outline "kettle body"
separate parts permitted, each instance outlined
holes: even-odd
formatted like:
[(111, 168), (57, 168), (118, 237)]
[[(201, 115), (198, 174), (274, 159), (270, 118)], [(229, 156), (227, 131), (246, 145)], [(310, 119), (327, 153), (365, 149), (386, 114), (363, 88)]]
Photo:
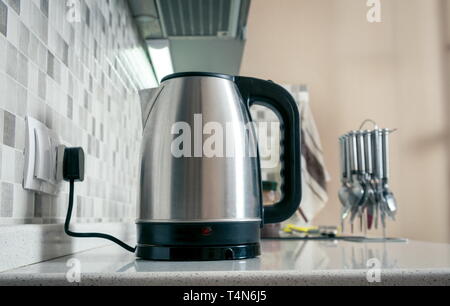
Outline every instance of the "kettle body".
[[(295, 102), (288, 92), (274, 83), (256, 79), (209, 73), (191, 72), (171, 75), (162, 80), (160, 88), (141, 92), (143, 124), (144, 128), (141, 155), (140, 180), (137, 226), (138, 235), (137, 256), (144, 259), (161, 260), (217, 260), (250, 258), (260, 255), (260, 229), (264, 223), (279, 222), (289, 218), (299, 206), (301, 198), (300, 154), (300, 126), (298, 110)], [(254, 102), (264, 104), (275, 110), (283, 120), (284, 150), (282, 158), (285, 162), (284, 173), (285, 181), (282, 201), (272, 207), (264, 208), (262, 202), (261, 173), (257, 139), (249, 109)]]

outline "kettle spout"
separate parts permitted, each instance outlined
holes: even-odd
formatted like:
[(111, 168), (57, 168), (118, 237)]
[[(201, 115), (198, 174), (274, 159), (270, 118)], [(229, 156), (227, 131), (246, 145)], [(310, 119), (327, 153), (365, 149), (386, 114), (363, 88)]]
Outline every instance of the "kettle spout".
[(165, 86), (159, 86), (161, 87), (146, 89), (140, 90), (139, 93), (141, 105), (142, 121), (143, 128), (145, 128), (148, 119), (152, 109), (157, 99), (163, 90)]

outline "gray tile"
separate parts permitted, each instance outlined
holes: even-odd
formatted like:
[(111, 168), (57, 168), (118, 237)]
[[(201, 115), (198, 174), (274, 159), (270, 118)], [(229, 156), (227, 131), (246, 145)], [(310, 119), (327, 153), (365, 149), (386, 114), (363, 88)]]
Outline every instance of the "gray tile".
[(73, 26), (74, 25), (69, 25), (69, 45), (73, 46), (75, 43), (75, 30)]
[(26, 88), (28, 87), (28, 60), (23, 54), (19, 53), (18, 54), (17, 81), (21, 84)]
[(266, 112), (261, 110), (259, 111), (257, 111), (257, 119), (260, 120), (264, 120), (266, 116)]
[(33, 33), (30, 32), (28, 48), (27, 56), (28, 54), (29, 58), (29, 59), (37, 65), (39, 64), (38, 61), (39, 43), (38, 39), (36, 37)]
[(74, 81), (73, 77), (71, 73), (69, 73), (68, 80), (68, 94), (71, 96), (73, 96), (74, 92)]
[(47, 63), (48, 51), (46, 47), (41, 43), (38, 40), (37, 57), (37, 64), (38, 66), (41, 70), (46, 71), (47, 69)]
[(18, 52), (16, 48), (10, 43), (8, 43), (7, 51), (7, 55), (6, 70), (7, 74), (10, 75), (13, 79), (17, 79), (18, 59)]
[(96, 119), (94, 118), (92, 118), (92, 135), (95, 136), (96, 136)]
[(49, 51), (48, 50), (47, 57), (47, 73), (50, 77), (54, 78), (54, 63), (55, 59), (53, 54)]
[(89, 155), (92, 155), (93, 150), (92, 147), (93, 147), (92, 142), (92, 136), (90, 135), (88, 135), (88, 142), (87, 151)]
[(7, 31), (8, 15), (8, 9), (6, 5), (0, 0), (0, 33), (4, 35), (5, 36), (7, 35)]
[(34, 216), (36, 218), (42, 218), (42, 196), (38, 195), (35, 195), (35, 199)]
[(16, 112), (18, 116), (22, 117), (22, 118), (26, 116), (28, 100), (28, 93), (26, 89), (21, 86), (17, 86), (17, 103)]
[(64, 41), (63, 42), (63, 54), (62, 58), (63, 62), (66, 66), (68, 66), (69, 54), (69, 48), (68, 44)]
[(8, 146), (13, 147), (15, 146), (15, 123), (16, 119), (14, 115), (6, 111), (4, 113), (4, 124), (3, 139), (3, 143)]
[(41, 206), (41, 213), (43, 218), (49, 218), (53, 216), (52, 211), (52, 209), (53, 197), (48, 195), (42, 195), (40, 196)]
[(49, 129), (53, 129), (54, 125), (53, 127), (53, 111), (47, 104), (46, 109), (46, 125)]
[(60, 83), (61, 81), (61, 64), (57, 59), (55, 56), (53, 59), (53, 74), (52, 78), (57, 82)]
[(87, 111), (89, 108), (89, 95), (87, 91), (84, 91), (84, 107)]
[(89, 28), (90, 27), (91, 21), (91, 9), (90, 11), (89, 7), (86, 6), (86, 24)]
[(40, 8), (44, 15), (47, 17), (49, 16), (49, 0), (40, 0)]
[(69, 96), (68, 95), (67, 108), (67, 117), (72, 120), (73, 118), (73, 98)]
[(22, 152), (20, 151), (16, 151), (15, 162), (15, 183), (20, 184), (22, 184), (23, 178), (24, 156)]
[(0, 217), (7, 218), (11, 218), (13, 215), (13, 209), (14, 191), (13, 184), (7, 183), (6, 184), (5, 182), (1, 184), (1, 198)]
[(94, 87), (93, 77), (91, 73), (89, 76), (89, 91), (92, 92), (93, 92), (93, 85)]
[(25, 119), (23, 119), (18, 117), (16, 118), (15, 135), (15, 148), (20, 151), (23, 152), (25, 149), (25, 141), (26, 135), (25, 130), (26, 128), (25, 123)]
[(8, 3), (13, 10), (19, 15), (20, 15), (21, 7), (21, 0), (8, 0)]
[(45, 73), (40, 70), (39, 69), (38, 78), (38, 94), (41, 99), (45, 100), (46, 98), (47, 77)]
[(42, 41), (46, 44), (48, 43), (48, 28), (49, 24), (48, 23), (48, 19), (47, 17), (43, 17), (42, 19), (41, 17), (41, 28), (40, 33)]
[(23, 54), (28, 55), (28, 51), (30, 40), (30, 32), (28, 28), (21, 22), (20, 21), (19, 45), (19, 49)]
[(98, 49), (98, 44), (96, 40), (94, 40), (94, 58), (98, 60), (99, 55), (98, 54), (99, 50)]

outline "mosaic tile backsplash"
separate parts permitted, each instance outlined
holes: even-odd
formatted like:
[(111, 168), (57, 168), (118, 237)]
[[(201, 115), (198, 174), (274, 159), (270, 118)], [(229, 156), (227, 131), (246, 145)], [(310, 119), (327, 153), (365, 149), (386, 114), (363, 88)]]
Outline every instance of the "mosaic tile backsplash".
[[(132, 70), (136, 65), (126, 61), (140, 56), (146, 59), (136, 30), (124, 0), (0, 0), (0, 224), (47, 224), (62, 223), (67, 210), (68, 190), (64, 183), (61, 192), (57, 197), (39, 195), (22, 189), (25, 137), (25, 117), (30, 116), (36, 118), (58, 133), (65, 144), (72, 146), (82, 146), (86, 153), (86, 181), (76, 186), (76, 208), (73, 219), (83, 223), (126, 222), (135, 220), (135, 212), (138, 178), (138, 161), (140, 148), (141, 126), (140, 109), (137, 91), (143, 87), (141, 69)], [(69, 16), (69, 4), (74, 5), (74, 12)]]

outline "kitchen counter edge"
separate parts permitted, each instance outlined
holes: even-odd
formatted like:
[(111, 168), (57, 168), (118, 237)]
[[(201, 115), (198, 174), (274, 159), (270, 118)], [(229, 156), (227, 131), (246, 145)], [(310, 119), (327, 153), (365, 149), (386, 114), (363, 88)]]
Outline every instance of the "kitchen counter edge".
[(373, 274), (367, 270), (355, 270), (351, 271), (341, 270), (326, 270), (310, 272), (292, 271), (256, 271), (204, 272), (144, 272), (138, 273), (134, 272), (112, 273), (83, 273), (79, 283), (75, 282), (71, 283), (67, 281), (66, 275), (61, 273), (45, 274), (5, 273), (0, 274), (0, 286), (131, 286), (303, 286), (327, 285), (332, 286), (368, 286), (425, 285), (450, 285), (450, 269), (400, 269), (398, 270), (381, 270), (380, 282), (374, 281)]

